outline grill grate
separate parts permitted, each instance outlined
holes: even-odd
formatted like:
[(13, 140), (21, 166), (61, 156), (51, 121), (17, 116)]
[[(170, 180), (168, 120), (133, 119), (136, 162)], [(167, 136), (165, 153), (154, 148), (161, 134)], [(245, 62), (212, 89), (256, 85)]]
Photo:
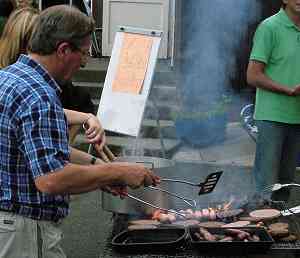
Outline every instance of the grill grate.
[[(285, 250), (289, 252), (300, 252), (300, 240), (298, 240), (294, 242), (288, 242), (278, 241), (274, 243), (271, 247), (271, 251), (281, 251)], [(300, 239), (300, 226), (299, 219), (296, 214), (292, 214), (292, 215), (286, 217), (282, 217), (278, 218), (279, 221), (288, 223), (291, 231), (294, 234)], [(288, 206), (285, 202), (281, 201), (273, 201), (272, 203), (272, 207), (273, 207), (280, 210), (288, 210), (290, 211)]]
[[(274, 253), (274, 254), (278, 253), (291, 254), (300, 254), (300, 240), (298, 240), (294, 242), (289, 242), (277, 241), (271, 246), (270, 253)], [(140, 219), (128, 215), (122, 214), (115, 214), (114, 221), (114, 226), (112, 234), (113, 236), (125, 229), (128, 225), (128, 222), (133, 219)], [(295, 214), (289, 216), (283, 217), (282, 216), (276, 219), (281, 222), (285, 222), (289, 224), (290, 231), (294, 234), (300, 239), (300, 217)], [(280, 210), (287, 210), (289, 209), (288, 205), (284, 202), (273, 201), (269, 201), (265, 206), (270, 207)], [(186, 249), (178, 255), (178, 257), (189, 257), (193, 258), (196, 257), (201, 257), (199, 256), (195, 256), (193, 249), (192, 251), (189, 244)], [(153, 256), (156, 258), (161, 256), (157, 256)], [(168, 257), (177, 257), (177, 256), (170, 256)], [(161, 255), (165, 258), (166, 256)], [(150, 255), (146, 257), (151, 257)], [(274, 222), (276, 221), (271, 221)], [(143, 256), (138, 256), (141, 257)], [(231, 256), (234, 257), (236, 256)]]

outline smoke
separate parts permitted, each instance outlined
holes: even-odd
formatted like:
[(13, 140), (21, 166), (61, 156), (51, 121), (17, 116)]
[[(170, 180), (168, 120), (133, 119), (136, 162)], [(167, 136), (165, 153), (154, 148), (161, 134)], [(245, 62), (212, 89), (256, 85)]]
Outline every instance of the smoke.
[(183, 109), (189, 112), (193, 112), (206, 105), (219, 101), (220, 96), (230, 89), (230, 80), (235, 72), (237, 51), (242, 47), (241, 42), (248, 32), (248, 27), (251, 23), (255, 22), (260, 15), (260, 4), (255, 0), (184, 0), (182, 4), (183, 11), (182, 42), (183, 40), (182, 49), (181, 72), (182, 70), (181, 90), (183, 105)]

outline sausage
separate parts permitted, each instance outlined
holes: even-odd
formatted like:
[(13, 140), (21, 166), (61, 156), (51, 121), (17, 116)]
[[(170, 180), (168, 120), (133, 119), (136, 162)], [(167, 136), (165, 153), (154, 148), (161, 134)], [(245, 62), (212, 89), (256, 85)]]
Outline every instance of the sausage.
[(194, 218), (198, 220), (201, 220), (202, 216), (203, 216), (201, 211), (199, 210), (198, 210), (194, 212)]
[(204, 239), (200, 234), (199, 232), (195, 232), (194, 234), (198, 240), (204, 240)]
[(248, 232), (237, 229), (226, 229), (225, 232), (231, 235), (236, 236), (237, 236), (238, 239), (242, 240), (247, 237), (250, 237), (250, 233), (248, 233)]
[(232, 238), (234, 237), (228, 236), (227, 236), (222, 239), (218, 241), (220, 242), (231, 242), (235, 239)]
[(212, 209), (210, 209), (209, 212), (209, 219), (213, 221), (216, 220), (216, 212)]
[(172, 222), (170, 220), (168, 214), (161, 213), (158, 218), (158, 221), (162, 223), (169, 224)]
[(216, 241), (216, 237), (204, 228), (200, 227), (199, 230), (200, 234), (202, 235), (205, 240), (210, 241)]
[(210, 216), (209, 211), (208, 209), (207, 209), (202, 209), (202, 217), (205, 219), (209, 219), (209, 214)]

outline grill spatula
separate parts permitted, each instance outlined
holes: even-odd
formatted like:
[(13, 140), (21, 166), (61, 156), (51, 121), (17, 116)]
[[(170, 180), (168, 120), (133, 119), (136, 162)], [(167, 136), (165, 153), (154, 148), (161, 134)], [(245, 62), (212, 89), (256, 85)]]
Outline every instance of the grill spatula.
[(161, 178), (161, 182), (165, 181), (169, 182), (173, 182), (182, 183), (200, 188), (198, 194), (199, 195), (211, 193), (214, 189), (220, 178), (223, 172), (224, 171), (218, 171), (213, 173), (212, 173), (207, 176), (204, 182), (199, 183), (195, 183), (183, 180), (172, 179), (168, 178)]

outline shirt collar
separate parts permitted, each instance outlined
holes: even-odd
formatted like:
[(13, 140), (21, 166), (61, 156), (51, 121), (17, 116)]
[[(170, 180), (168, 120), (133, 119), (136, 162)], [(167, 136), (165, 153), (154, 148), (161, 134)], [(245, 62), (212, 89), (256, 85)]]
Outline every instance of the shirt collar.
[(289, 17), (286, 13), (284, 9), (282, 8), (281, 8), (278, 14), (280, 18), (280, 20), (284, 25), (288, 27), (292, 27), (299, 31), (300, 30), (299, 27), (296, 26), (296, 25)]
[(21, 54), (18, 59), (18, 62), (31, 67), (40, 75), (41, 75), (46, 82), (59, 94), (63, 91), (61, 89), (54, 79), (43, 66), (36, 61), (31, 58), (27, 55)]

